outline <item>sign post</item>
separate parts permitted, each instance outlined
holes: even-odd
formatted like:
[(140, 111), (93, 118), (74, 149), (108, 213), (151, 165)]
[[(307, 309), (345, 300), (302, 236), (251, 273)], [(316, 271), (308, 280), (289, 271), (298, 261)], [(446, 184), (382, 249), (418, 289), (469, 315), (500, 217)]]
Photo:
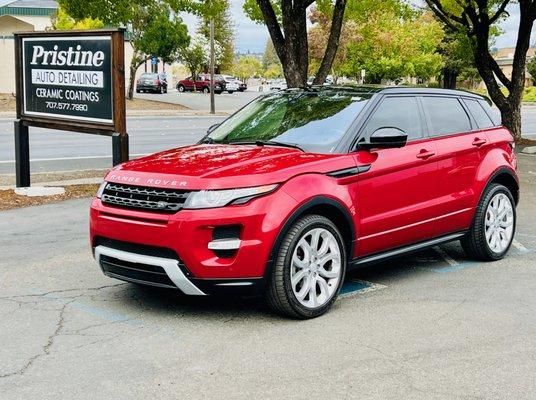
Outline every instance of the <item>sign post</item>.
[(128, 159), (128, 136), (126, 129), (124, 61), (124, 29), (114, 30), (90, 30), (78, 31), (24, 32), (15, 34), (17, 117), (15, 122), (16, 180), (17, 187), (30, 186), (29, 126), (112, 136), (112, 160), (115, 165)]

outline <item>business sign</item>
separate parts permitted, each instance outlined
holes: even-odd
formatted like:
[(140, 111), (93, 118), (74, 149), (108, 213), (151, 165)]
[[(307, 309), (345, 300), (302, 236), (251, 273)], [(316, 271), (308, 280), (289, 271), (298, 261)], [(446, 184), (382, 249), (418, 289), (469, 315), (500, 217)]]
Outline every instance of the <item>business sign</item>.
[(128, 136), (126, 129), (124, 59), (124, 29), (106, 30), (98, 30), (27, 32), (15, 33), (15, 55), (16, 77), (17, 119), (14, 125), (15, 137), (16, 187), (30, 186), (29, 126), (32, 126), (94, 134), (108, 135), (112, 137), (112, 165), (128, 160)]
[[(81, 125), (71, 126), (69, 130), (85, 131), (85, 128), (122, 133), (117, 126), (117, 118), (124, 118), (124, 64), (123, 31), (38, 32), (24, 33), (17, 34), (18, 71), (19, 79), (18, 88), (19, 118), (23, 120), (64, 124), (81, 123)], [(120, 34), (120, 40), (113, 40), (116, 34)]]

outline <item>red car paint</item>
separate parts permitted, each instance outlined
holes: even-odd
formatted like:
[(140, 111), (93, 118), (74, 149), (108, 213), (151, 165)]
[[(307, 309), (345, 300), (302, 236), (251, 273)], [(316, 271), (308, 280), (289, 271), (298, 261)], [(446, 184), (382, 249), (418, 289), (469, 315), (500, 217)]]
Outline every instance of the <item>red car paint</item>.
[[(315, 199), (322, 198), (337, 204), (351, 218), (352, 234), (346, 245), (352, 249), (351, 257), (355, 259), (469, 228), (481, 194), (490, 180), (499, 172), (515, 177), (517, 168), (512, 136), (505, 128), (499, 127), (409, 142), (404, 147), (366, 150), (337, 154), (313, 154), (290, 148), (270, 146), (201, 144), (166, 151), (128, 162), (112, 169), (106, 176), (105, 181), (150, 188), (169, 188), (189, 190), (224, 189), (279, 184), (276, 190), (243, 204), (210, 209), (182, 210), (174, 214), (162, 214), (110, 206), (95, 198), (91, 203), (90, 225), (91, 245), (99, 237), (172, 249), (180, 258), (194, 279), (221, 279), (262, 278), (273, 255), (274, 246), (286, 223), (305, 206), (315, 204)], [(233, 257), (220, 257), (206, 246), (212, 239), (215, 227), (239, 225), (242, 245)], [(337, 177), (328, 173), (363, 166), (363, 173)]]

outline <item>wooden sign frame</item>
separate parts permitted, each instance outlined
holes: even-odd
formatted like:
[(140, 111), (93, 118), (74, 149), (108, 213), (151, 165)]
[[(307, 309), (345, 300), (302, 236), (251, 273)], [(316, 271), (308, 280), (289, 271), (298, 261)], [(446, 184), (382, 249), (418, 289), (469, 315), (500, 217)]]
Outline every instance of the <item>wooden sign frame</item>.
[[(126, 123), (124, 29), (100, 29), (96, 30), (44, 31), (15, 32), (16, 108), (15, 134), (17, 187), (30, 186), (30, 176), (28, 130), (30, 126), (101, 135), (112, 136), (112, 156), (114, 165), (124, 161), (128, 160), (128, 135), (126, 131)], [(110, 102), (111, 111), (107, 108), (106, 118), (91, 118), (60, 112), (38, 112), (34, 110), (28, 111), (27, 87), (57, 87), (33, 82), (34, 78), (34, 71), (30, 65), (35, 63), (35, 58), (29, 63), (29, 55), (24, 53), (25, 42), (54, 41), (55, 38), (59, 43), (68, 41), (79, 42), (86, 40), (89, 42), (110, 41), (110, 49), (111, 59), (105, 61), (110, 64), (109, 77), (106, 70), (98, 71), (99, 77), (112, 86), (104, 88), (111, 91), (105, 102), (96, 105), (101, 106)], [(76, 109), (77, 102), (62, 102), (60, 107), (70, 107), (65, 110)], [(54, 67), (58, 74), (80, 72), (85, 72), (77, 68), (72, 68), (68, 71), (60, 70)], [(47, 65), (48, 58), (43, 57), (42, 65)], [(39, 73), (48, 70), (40, 69), (34, 69)], [(56, 56), (59, 61), (59, 55), (51, 55), (51, 59)], [(60, 84), (56, 81), (48, 85)], [(31, 76), (24, 71), (31, 71)], [(62, 57), (68, 53), (64, 50)], [(66, 65), (64, 59), (62, 64), (57, 65)], [(36, 99), (30, 99), (37, 104)], [(92, 113), (99, 113), (98, 109)], [(70, 85), (62, 83), (65, 87)], [(76, 83), (72, 86), (77, 87)]]

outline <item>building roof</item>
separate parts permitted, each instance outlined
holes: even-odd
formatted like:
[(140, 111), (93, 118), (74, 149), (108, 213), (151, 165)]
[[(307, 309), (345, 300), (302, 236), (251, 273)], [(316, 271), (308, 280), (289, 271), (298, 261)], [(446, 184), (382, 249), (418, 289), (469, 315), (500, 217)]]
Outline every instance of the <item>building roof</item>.
[(0, 0), (0, 7), (4, 7), (29, 8), (40, 8), (57, 9), (59, 4), (54, 0), (15, 0), (17, 1), (9, 0)]

